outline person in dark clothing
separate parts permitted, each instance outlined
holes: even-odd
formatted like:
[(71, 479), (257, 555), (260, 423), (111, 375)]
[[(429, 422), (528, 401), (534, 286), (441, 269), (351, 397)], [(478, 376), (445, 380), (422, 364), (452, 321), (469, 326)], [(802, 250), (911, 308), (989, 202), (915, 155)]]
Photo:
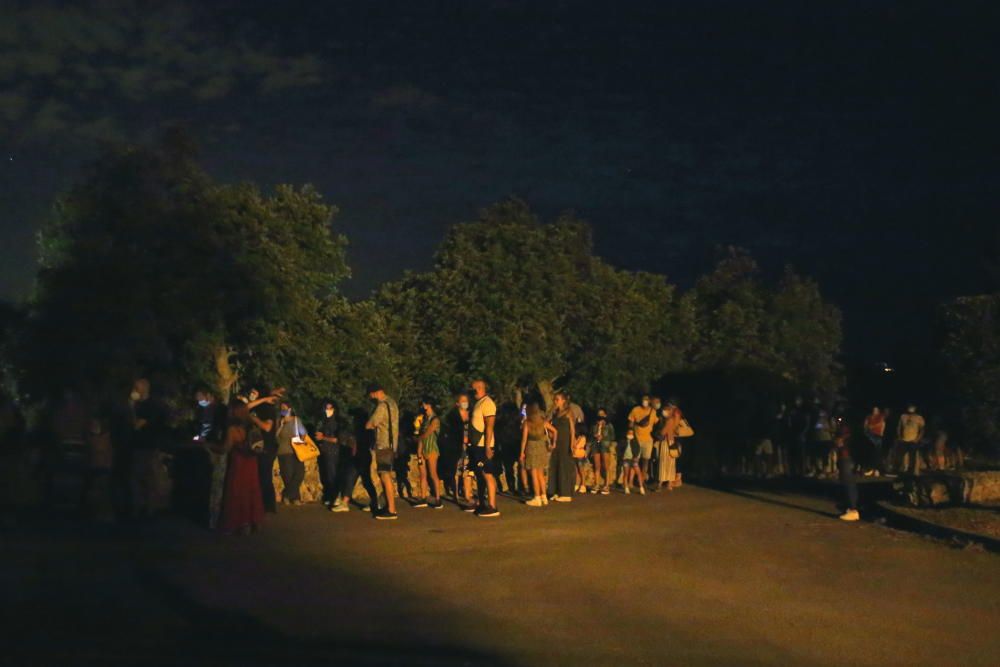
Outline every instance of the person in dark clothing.
[(257, 452), (259, 477), (261, 489), (262, 501), (266, 512), (274, 513), (278, 510), (273, 478), (273, 467), (277, 456), (278, 444), (276, 433), (277, 427), (277, 421), (276, 403), (280, 400), (277, 395), (261, 396), (261, 392), (255, 389), (251, 389), (248, 395), (248, 405), (251, 421), (260, 431), (262, 438), (263, 448)]
[(306, 433), (305, 426), (295, 414), (290, 404), (283, 399), (280, 404), (280, 415), (276, 431), (278, 443), (277, 455), (279, 464), (279, 470), (284, 486), (282, 493), (282, 503), (288, 505), (299, 506), (303, 504), (300, 495), (300, 488), (303, 481), (305, 472), (303, 462), (299, 460), (292, 445), (293, 442), (300, 442)]
[(154, 508), (158, 472), (157, 467), (160, 463), (160, 451), (167, 446), (168, 436), (168, 412), (166, 406), (156, 398), (151, 396), (151, 384), (146, 378), (139, 378), (134, 384), (130, 396), (132, 421), (130, 486), (131, 490), (132, 510), (139, 515), (149, 514)]
[(338, 489), (336, 485), (338, 464), (340, 464), (341, 448), (339, 441), (340, 427), (337, 416), (336, 407), (333, 401), (328, 400), (324, 402), (323, 413), (315, 429), (315, 441), (321, 453), (319, 464), (323, 491), (323, 502), (329, 509), (338, 499)]
[(551, 499), (560, 502), (572, 502), (573, 488), (576, 474), (576, 470), (572, 454), (572, 444), (575, 439), (575, 427), (576, 421), (570, 407), (567, 395), (563, 393), (556, 393), (555, 398), (555, 409), (551, 421), (556, 430), (555, 446), (550, 459), (548, 481), (548, 491)]
[(858, 510), (858, 492), (854, 469), (855, 467), (849, 447), (851, 432), (846, 420), (842, 418), (836, 421), (834, 440), (836, 451), (838, 469), (840, 481), (844, 489), (847, 503), (846, 511), (839, 518), (845, 521), (858, 521), (860, 518)]
[(194, 434), (193, 439), (200, 442), (220, 443), (224, 440), (228, 416), (226, 407), (217, 401), (213, 392), (205, 386), (195, 392), (195, 404), (192, 429)]

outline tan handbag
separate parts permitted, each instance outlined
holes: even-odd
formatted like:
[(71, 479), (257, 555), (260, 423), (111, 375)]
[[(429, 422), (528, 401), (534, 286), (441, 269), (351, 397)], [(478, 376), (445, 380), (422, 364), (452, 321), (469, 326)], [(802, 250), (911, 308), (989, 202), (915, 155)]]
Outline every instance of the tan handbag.
[(576, 438), (572, 448), (572, 455), (574, 459), (583, 459), (587, 457), (587, 439), (585, 435), (581, 435)]
[[(316, 444), (307, 433), (297, 434), (291, 439), (291, 445), (298, 460), (303, 463), (314, 459), (319, 458), (320, 452)], [(300, 441), (296, 442), (297, 437)]]

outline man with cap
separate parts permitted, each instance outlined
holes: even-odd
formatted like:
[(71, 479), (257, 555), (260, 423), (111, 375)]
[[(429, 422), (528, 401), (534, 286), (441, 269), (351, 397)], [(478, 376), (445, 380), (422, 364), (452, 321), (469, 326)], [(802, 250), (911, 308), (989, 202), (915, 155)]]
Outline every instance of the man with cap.
[(375, 382), (368, 386), (368, 396), (375, 404), (364, 428), (374, 432), (373, 446), (378, 474), (386, 497), (386, 507), (384, 511), (376, 513), (375, 518), (381, 520), (393, 520), (397, 518), (393, 479), (392, 475), (399, 441), (399, 409), (395, 400), (386, 394), (383, 386)]

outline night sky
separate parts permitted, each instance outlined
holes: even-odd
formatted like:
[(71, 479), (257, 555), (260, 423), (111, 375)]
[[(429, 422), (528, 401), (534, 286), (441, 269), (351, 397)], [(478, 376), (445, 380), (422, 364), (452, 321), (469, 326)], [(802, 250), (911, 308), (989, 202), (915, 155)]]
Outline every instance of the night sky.
[(101, 140), (147, 140), (167, 123), (185, 122), (201, 143), (205, 166), (220, 180), (250, 179), (262, 184), (312, 182), (341, 212), (335, 227), (348, 236), (353, 277), (344, 288), (356, 298), (408, 268), (424, 269), (447, 226), (508, 195), (521, 196), (546, 218), (568, 208), (594, 224), (598, 253), (619, 266), (663, 272), (684, 287), (710, 267), (718, 244), (745, 245), (771, 273), (787, 262), (819, 280), (826, 295), (845, 311), (846, 350), (855, 357), (878, 361), (921, 349), (933, 305), (940, 298), (987, 289), (982, 252), (996, 225), (997, 22), (992, 3), (764, 2), (535, 2), (281, 2), (175, 3), (168, 9), (150, 9), (152, 3), (4, 3), (0, 25), (0, 122), (3, 153), (0, 207), (5, 259), (0, 266), (0, 297), (20, 300), (29, 290), (34, 270), (34, 236), (56, 194), (70, 185)]

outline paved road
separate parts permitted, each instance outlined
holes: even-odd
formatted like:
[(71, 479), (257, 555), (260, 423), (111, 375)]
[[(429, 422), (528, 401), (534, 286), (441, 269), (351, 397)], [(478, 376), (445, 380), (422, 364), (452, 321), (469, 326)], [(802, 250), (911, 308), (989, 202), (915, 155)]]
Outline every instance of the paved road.
[(1000, 560), (996, 555), (956, 548), (871, 523), (841, 524), (825, 501), (792, 495), (726, 493), (690, 486), (668, 495), (585, 497), (571, 504), (535, 509), (503, 501), (501, 520), (480, 519), (456, 511), (403, 508), (398, 522), (374, 522), (362, 511), (332, 516), (316, 506), (286, 511), (270, 520), (263, 533), (247, 538), (219, 538), (177, 520), (166, 520), (131, 535), (99, 536), (66, 529), (12, 537), (1, 556), (5, 620), (28, 664), (231, 664), (762, 665), (1000, 665)]

